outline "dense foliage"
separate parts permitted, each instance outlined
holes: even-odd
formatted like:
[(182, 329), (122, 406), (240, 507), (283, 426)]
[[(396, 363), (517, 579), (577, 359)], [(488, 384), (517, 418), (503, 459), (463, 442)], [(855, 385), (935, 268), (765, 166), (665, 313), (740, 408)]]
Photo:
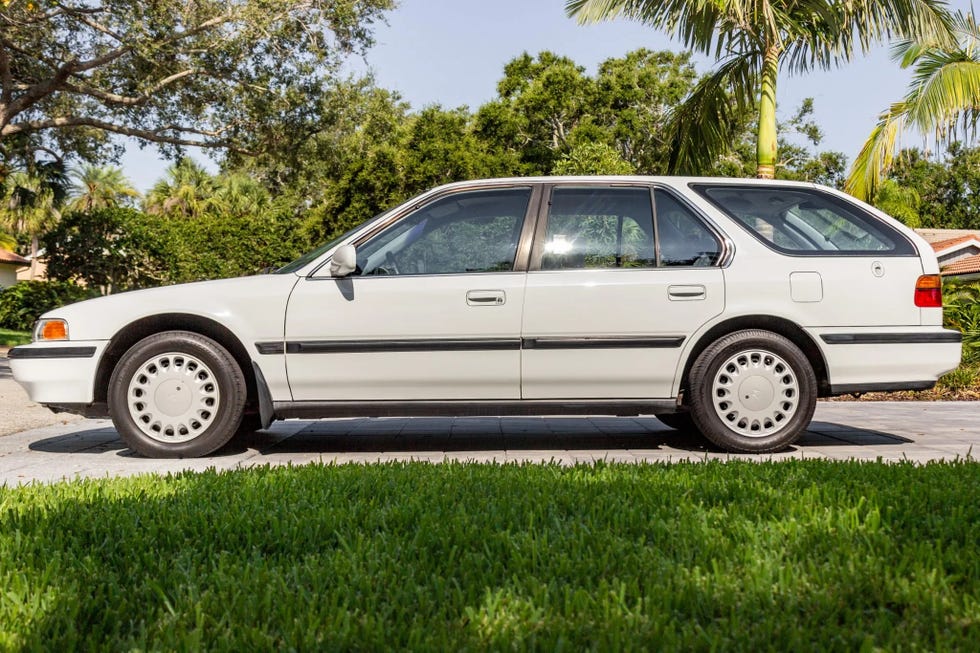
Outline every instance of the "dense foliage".
[(190, 4), (181, 0), (110, 0), (86, 2), (6, 0), (0, 4), (0, 80), (0, 156), (21, 158), (28, 166), (34, 158), (29, 154), (40, 146), (68, 158), (97, 161), (113, 150), (108, 132), (136, 137), (145, 143), (237, 148), (282, 146), (282, 124), (303, 113), (307, 105), (329, 89), (343, 56), (371, 43), (371, 26), (394, 4), (392, 0), (199, 0)]
[(963, 333), (963, 362), (968, 365), (975, 365), (980, 364), (980, 282), (966, 283), (958, 283), (954, 281), (944, 283), (944, 321), (946, 326), (958, 330)]
[(0, 327), (17, 331), (29, 331), (40, 315), (54, 308), (90, 297), (91, 291), (71, 283), (52, 281), (24, 281), (0, 291)]
[(532, 466), (394, 464), (284, 468), (0, 488), (0, 648), (8, 650), (865, 650), (972, 650), (980, 634), (980, 464), (967, 462), (923, 466), (811, 460), (657, 465)]
[(918, 149), (905, 150), (897, 159), (875, 200), (876, 204), (886, 210), (890, 190), (884, 185), (893, 180), (900, 189), (912, 189), (915, 193), (899, 200), (890, 212), (897, 217), (902, 217), (901, 204), (918, 218), (919, 223), (912, 226), (958, 229), (980, 229), (980, 148), (965, 146), (958, 142), (951, 144), (943, 156), (929, 156)]

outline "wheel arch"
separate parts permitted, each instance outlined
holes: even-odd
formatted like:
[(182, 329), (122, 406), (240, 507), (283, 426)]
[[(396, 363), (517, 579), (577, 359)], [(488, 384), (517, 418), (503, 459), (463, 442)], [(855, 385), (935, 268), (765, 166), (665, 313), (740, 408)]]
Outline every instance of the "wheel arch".
[(761, 329), (775, 333), (788, 339), (801, 349), (811, 365), (817, 380), (818, 396), (829, 396), (830, 392), (829, 373), (826, 361), (819, 346), (802, 327), (790, 320), (773, 315), (746, 315), (727, 319), (715, 325), (699, 336), (697, 340), (690, 350), (686, 360), (681, 378), (681, 393), (687, 390), (690, 372), (699, 355), (712, 343), (728, 334), (747, 329)]
[(210, 338), (226, 349), (238, 364), (245, 378), (247, 390), (247, 405), (257, 402), (256, 380), (251, 358), (239, 338), (229, 329), (215, 320), (198, 315), (181, 313), (165, 313), (142, 318), (125, 326), (114, 335), (100, 360), (95, 379), (94, 396), (95, 402), (105, 402), (110, 378), (114, 369), (124, 355), (134, 344), (151, 335), (165, 331), (179, 330), (191, 332)]

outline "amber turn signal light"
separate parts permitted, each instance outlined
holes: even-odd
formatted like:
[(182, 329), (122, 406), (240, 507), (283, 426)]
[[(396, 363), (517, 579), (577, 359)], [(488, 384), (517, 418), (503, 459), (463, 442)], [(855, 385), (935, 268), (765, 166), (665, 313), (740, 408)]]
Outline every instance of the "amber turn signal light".
[(930, 308), (942, 308), (942, 281), (940, 275), (922, 275), (917, 279), (914, 296), (914, 302), (917, 307)]
[(48, 319), (39, 321), (35, 329), (35, 341), (68, 340), (68, 335), (67, 324), (64, 320), (58, 319)]

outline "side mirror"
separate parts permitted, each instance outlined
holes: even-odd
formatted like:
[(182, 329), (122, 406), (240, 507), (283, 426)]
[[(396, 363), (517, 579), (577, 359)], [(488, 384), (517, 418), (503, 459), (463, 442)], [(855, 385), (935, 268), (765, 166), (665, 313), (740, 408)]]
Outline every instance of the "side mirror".
[(347, 276), (356, 270), (356, 248), (352, 245), (344, 245), (335, 250), (331, 258), (330, 269), (331, 276), (342, 278)]

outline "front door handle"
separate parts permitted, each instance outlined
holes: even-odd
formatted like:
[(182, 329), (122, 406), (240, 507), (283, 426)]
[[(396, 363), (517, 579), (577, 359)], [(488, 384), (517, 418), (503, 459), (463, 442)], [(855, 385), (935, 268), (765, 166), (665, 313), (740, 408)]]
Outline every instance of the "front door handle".
[(466, 293), (466, 301), (469, 306), (496, 306), (505, 304), (506, 300), (505, 292), (501, 290), (471, 290)]
[(706, 288), (702, 285), (672, 285), (668, 287), (668, 296), (671, 301), (687, 301), (704, 300), (706, 297)]

